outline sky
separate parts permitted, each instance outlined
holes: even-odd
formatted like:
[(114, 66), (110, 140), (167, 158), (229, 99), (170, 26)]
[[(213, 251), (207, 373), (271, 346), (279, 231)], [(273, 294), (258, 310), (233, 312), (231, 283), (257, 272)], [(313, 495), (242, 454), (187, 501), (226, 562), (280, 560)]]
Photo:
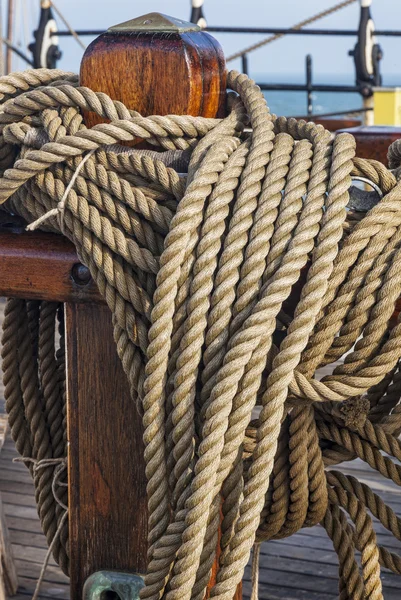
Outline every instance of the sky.
[[(306, 53), (312, 54), (314, 81), (328, 81), (331, 77), (337, 82), (352, 83), (354, 78), (353, 60), (347, 53), (355, 44), (354, 38), (294, 36), (288, 36), (249, 55), (249, 68), (251, 76), (265, 75), (265, 80), (290, 81), (289, 76), (303, 77)], [(290, 27), (300, 21), (335, 4), (337, 0), (205, 0), (204, 12), (209, 25)], [(162, 12), (189, 21), (190, 13), (190, 0), (57, 0), (56, 5), (75, 29), (106, 29), (112, 25), (137, 17), (152, 11)], [(373, 0), (372, 13), (377, 29), (401, 28), (401, 0)], [(15, 0), (17, 8), (16, 40), (22, 44), (37, 24), (39, 0)], [(395, 75), (399, 74), (401, 83), (401, 38), (381, 38), (380, 43), (384, 51), (382, 70), (386, 84), (386, 76), (393, 81)], [(359, 1), (318, 22), (315, 27), (334, 28), (357, 28), (359, 17)], [(63, 55), (58, 67), (67, 70), (78, 71), (82, 50), (74, 39), (64, 37), (59, 39)], [(214, 34), (223, 46), (226, 56), (260, 40), (264, 36), (244, 34)], [(14, 70), (24, 68), (23, 61), (14, 58)], [(230, 68), (241, 68), (238, 60), (230, 63)], [(83, 42), (88, 45), (92, 38), (84, 37)], [(2, 0), (4, 14), (6, 0)], [(59, 29), (66, 29), (60, 22)]]

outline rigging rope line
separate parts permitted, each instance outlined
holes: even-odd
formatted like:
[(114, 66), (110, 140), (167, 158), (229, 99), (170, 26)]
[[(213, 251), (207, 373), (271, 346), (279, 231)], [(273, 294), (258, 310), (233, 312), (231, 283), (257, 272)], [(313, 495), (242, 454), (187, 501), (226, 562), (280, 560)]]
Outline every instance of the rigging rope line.
[(56, 13), (65, 25), (71, 34), (76, 40), (83, 50), (85, 50), (86, 46), (74, 29), (72, 27), (56, 5), (53, 0), (50, 0), (50, 3)]
[[(300, 29), (342, 9), (358, 0), (345, 0), (309, 18), (300, 22), (291, 28), (296, 30)], [(240, 57), (244, 54), (254, 51), (280, 38), (284, 37), (285, 33), (280, 33), (268, 37), (261, 41), (250, 46), (227, 57), (226, 61), (229, 62)]]

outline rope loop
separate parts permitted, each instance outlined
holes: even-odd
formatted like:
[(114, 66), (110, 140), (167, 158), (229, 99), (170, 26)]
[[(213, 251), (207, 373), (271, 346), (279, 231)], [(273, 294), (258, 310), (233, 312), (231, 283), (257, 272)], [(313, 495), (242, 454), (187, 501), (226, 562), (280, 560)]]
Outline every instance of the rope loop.
[[(219, 119), (172, 115), (144, 117), (101, 93), (80, 86), (77, 78), (68, 73), (40, 70), (0, 78), (0, 200), (5, 210), (22, 216), (29, 225), (60, 233), (72, 241), (113, 314), (114, 340), (132, 391), (132, 410), (139, 408), (143, 421), (149, 517), (148, 566), (142, 600), (204, 600), (214, 562), (219, 565), (209, 598), (232, 600), (254, 547), (254, 599), (257, 595), (257, 565), (261, 541), (288, 537), (303, 527), (323, 524), (340, 557), (340, 597), (381, 598), (380, 564), (401, 573), (401, 558), (378, 545), (369, 512), (398, 536), (398, 523), (369, 487), (326, 468), (357, 456), (400, 486), (401, 376), (401, 325), (398, 318), (398, 301), (401, 295), (401, 188), (396, 175), (378, 162), (355, 157), (355, 139), (345, 132), (334, 137), (320, 125), (271, 115), (259, 87), (246, 76), (233, 71), (228, 74), (228, 117)], [(6, 402), (13, 439), (35, 482), (40, 517), (52, 552), (67, 574), (69, 569), (67, 517), (66, 420), (63, 309), (57, 303), (9, 299), (6, 307), (2, 351)], [(367, 177), (384, 195), (367, 213), (350, 210), (352, 176)], [(109, 121), (87, 129), (82, 115), (89, 110)], [(146, 151), (123, 145), (141, 138), (151, 145)], [(400, 166), (397, 143), (390, 148), (391, 168)], [(361, 571), (353, 556), (356, 548), (362, 553)], [(54, 493), (53, 471), (57, 471), (57, 499)]]

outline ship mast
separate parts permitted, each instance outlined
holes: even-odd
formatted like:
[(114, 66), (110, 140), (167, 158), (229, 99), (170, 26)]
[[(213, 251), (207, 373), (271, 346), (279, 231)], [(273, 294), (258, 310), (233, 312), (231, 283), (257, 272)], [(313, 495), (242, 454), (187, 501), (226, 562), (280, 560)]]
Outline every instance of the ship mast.
[[(14, 14), (15, 5), (14, 0), (8, 0), (7, 21), (7, 35), (6, 37), (11, 43), (13, 38)], [(6, 54), (6, 59), (5, 72), (9, 74), (12, 70), (12, 48), (7, 45)]]
[[(0, 76), (4, 76), (4, 70), (5, 66), (4, 61), (4, 47), (3, 43), (0, 43)], [(0, 27), (1, 37), (3, 37), (3, 19), (2, 4), (2, 0), (0, 0)]]

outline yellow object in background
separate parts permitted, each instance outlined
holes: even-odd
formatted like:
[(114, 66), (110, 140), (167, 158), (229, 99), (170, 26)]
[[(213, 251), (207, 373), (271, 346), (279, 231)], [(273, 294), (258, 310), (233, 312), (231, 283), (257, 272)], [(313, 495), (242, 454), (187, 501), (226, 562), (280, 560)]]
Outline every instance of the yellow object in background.
[(397, 126), (401, 125), (401, 87), (395, 87), (393, 88), (374, 88), (374, 125), (380, 125)]

